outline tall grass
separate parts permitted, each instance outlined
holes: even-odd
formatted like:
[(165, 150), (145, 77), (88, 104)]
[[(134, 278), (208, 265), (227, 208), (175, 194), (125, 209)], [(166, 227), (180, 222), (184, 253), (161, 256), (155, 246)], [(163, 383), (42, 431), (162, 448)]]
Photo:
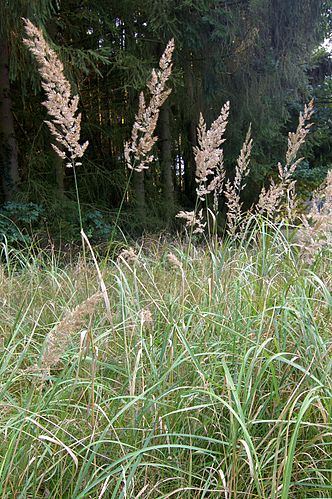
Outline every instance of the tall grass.
[[(0, 491), (3, 498), (21, 497), (196, 498), (218, 497), (233, 498), (326, 498), (332, 496), (331, 355), (331, 252), (318, 257), (309, 265), (302, 262), (296, 247), (287, 240), (282, 229), (257, 219), (255, 230), (243, 244), (223, 243), (211, 253), (206, 247), (154, 244), (141, 248), (135, 259), (122, 258), (109, 263), (104, 279), (111, 305), (112, 318), (100, 302), (72, 327), (70, 320), (83, 302), (97, 291), (97, 280), (93, 262), (61, 268), (56, 259), (48, 261), (33, 254), (18, 266), (1, 266), (0, 320), (3, 343), (0, 366), (1, 378), (0, 416), (2, 437), (0, 444)], [(41, 364), (49, 347), (48, 338), (60, 329), (62, 336), (67, 323), (68, 333), (56, 362), (46, 372)]]
[[(7, 244), (3, 245), (0, 269), (0, 378), (0, 493), (2, 498), (220, 498), (326, 498), (332, 496), (331, 260), (331, 245), (319, 245), (305, 262), (300, 248), (292, 241), (289, 226), (275, 225), (258, 215), (252, 217), (243, 238), (235, 238), (237, 220), (241, 215), (240, 192), (249, 167), (251, 140), (248, 134), (239, 158), (233, 187), (226, 181), (228, 206), (234, 206), (229, 232), (233, 237), (201, 246), (152, 242), (146, 247), (126, 249), (116, 260), (105, 260), (102, 274), (97, 259), (83, 230), (82, 234), (92, 256), (66, 266), (53, 254), (50, 258), (35, 246), (18, 253)], [(222, 143), (228, 116), (228, 104), (208, 131), (201, 117), (199, 146), (195, 152), (199, 175), (197, 193), (200, 201), (216, 191), (219, 195), (224, 184)], [(279, 165), (280, 183), (263, 192), (270, 201), (286, 194), (294, 205), (293, 184), (289, 174), (297, 165), (296, 155), (309, 128), (306, 122), (312, 114), (311, 105), (300, 119), (298, 131), (290, 136), (285, 168)], [(196, 232), (204, 232), (205, 224), (201, 210), (179, 213)], [(321, 215), (315, 212), (319, 225), (330, 206), (330, 181), (324, 191), (328, 205)], [(79, 157), (85, 146), (79, 146), (79, 118), (74, 137)], [(50, 128), (63, 138), (66, 124), (56, 123), (62, 130)], [(42, 35), (31, 26), (36, 41)], [(171, 43), (166, 71), (170, 72)], [(148, 147), (143, 155), (150, 163)]]

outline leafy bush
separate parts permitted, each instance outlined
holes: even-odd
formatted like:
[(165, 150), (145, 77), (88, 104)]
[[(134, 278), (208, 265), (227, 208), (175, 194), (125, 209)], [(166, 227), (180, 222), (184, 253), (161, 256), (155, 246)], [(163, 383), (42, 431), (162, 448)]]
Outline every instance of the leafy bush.
[(31, 202), (27, 203), (17, 202), (6, 202), (0, 209), (0, 241), (4, 241), (6, 239), (9, 243), (28, 242), (31, 240), (31, 229), (41, 222), (41, 218), (44, 210), (41, 206)]
[(85, 214), (82, 219), (84, 230), (89, 239), (96, 240), (107, 240), (110, 236), (112, 231), (112, 227), (105, 219), (105, 215), (97, 210), (92, 210)]

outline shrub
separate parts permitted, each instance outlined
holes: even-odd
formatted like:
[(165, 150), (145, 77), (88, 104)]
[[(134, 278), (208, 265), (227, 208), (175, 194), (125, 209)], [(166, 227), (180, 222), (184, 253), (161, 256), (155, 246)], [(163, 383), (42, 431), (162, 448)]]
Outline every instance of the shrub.
[(17, 242), (25, 243), (30, 241), (32, 228), (35, 228), (41, 222), (41, 218), (44, 210), (41, 206), (34, 203), (10, 202), (6, 202), (0, 210), (0, 241), (6, 240), (10, 243), (19, 243)]

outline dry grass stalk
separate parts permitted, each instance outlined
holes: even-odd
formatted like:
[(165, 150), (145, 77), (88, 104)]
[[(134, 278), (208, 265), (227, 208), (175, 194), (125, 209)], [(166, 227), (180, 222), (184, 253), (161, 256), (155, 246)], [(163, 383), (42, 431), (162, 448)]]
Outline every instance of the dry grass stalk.
[(245, 187), (243, 181), (248, 175), (250, 171), (249, 165), (252, 147), (251, 129), (251, 125), (250, 125), (244, 142), (237, 161), (235, 172), (235, 177), (232, 184), (228, 178), (225, 187), (225, 191), (226, 203), (228, 208), (227, 215), (227, 219), (228, 225), (227, 230), (230, 236), (234, 236), (239, 222), (241, 218), (241, 214), (242, 204), (240, 200), (241, 192)]
[(310, 211), (308, 215), (302, 217), (303, 226), (301, 228), (298, 233), (298, 239), (304, 258), (310, 263), (321, 249), (325, 247), (332, 247), (332, 170), (330, 170), (325, 181), (322, 186), (318, 191), (314, 200)]
[(139, 259), (138, 256), (133, 247), (129, 247), (128, 249), (123, 249), (117, 258), (118, 262), (123, 261), (124, 261), (129, 264), (136, 263), (137, 263)]
[(295, 217), (296, 206), (295, 181), (292, 179), (293, 175), (303, 158), (296, 158), (300, 148), (305, 142), (308, 133), (312, 125), (310, 121), (314, 112), (314, 103), (312, 99), (309, 104), (304, 106), (304, 112), (300, 113), (298, 126), (296, 132), (290, 132), (288, 136), (288, 146), (286, 154), (286, 165), (283, 167), (279, 161), (278, 165), (279, 183), (272, 181), (269, 189), (262, 188), (256, 208), (256, 213), (265, 213), (270, 216), (281, 211), (283, 198), (285, 200), (287, 217), (291, 219)]
[(196, 212), (194, 211), (189, 212), (185, 211), (180, 211), (176, 216), (176, 218), (181, 218), (185, 220), (186, 222), (186, 226), (188, 227), (192, 227), (193, 229), (193, 234), (203, 233), (207, 222), (203, 223), (203, 210), (201, 209), (196, 215)]
[[(196, 190), (199, 201), (204, 201), (209, 194), (213, 194), (213, 208), (216, 213), (218, 210), (218, 198), (222, 191), (225, 177), (224, 163), (223, 158), (223, 149), (221, 146), (225, 141), (224, 136), (228, 121), (230, 107), (230, 103), (226, 102), (222, 108), (219, 116), (212, 124), (209, 130), (207, 130), (206, 123), (201, 113), (197, 129), (198, 141), (198, 146), (194, 148), (194, 152), (196, 167), (196, 172), (195, 179), (198, 186)], [(180, 211), (175, 217), (185, 219), (187, 227), (193, 227), (193, 234), (199, 233), (203, 233), (206, 225), (203, 221), (203, 211), (201, 210), (197, 213), (194, 211)]]
[(71, 167), (81, 164), (76, 162), (76, 159), (82, 157), (88, 145), (88, 141), (81, 145), (80, 138), (81, 114), (77, 112), (78, 108), (79, 96), (72, 96), (70, 84), (64, 75), (64, 68), (62, 63), (53, 49), (47, 43), (41, 30), (36, 27), (30, 20), (24, 18), (25, 28), (28, 38), (24, 39), (24, 43), (35, 57), (39, 65), (39, 72), (42, 78), (42, 86), (48, 99), (43, 103), (52, 119), (52, 121), (46, 121), (49, 128), (58, 145), (52, 144), (52, 146), (58, 155), (63, 159), (67, 161), (67, 166)]
[(109, 299), (106, 286), (101, 272), (98, 263), (91, 245), (90, 242), (83, 229), (81, 231), (82, 241), (85, 241), (91, 253), (95, 266), (97, 273), (100, 286), (100, 289), (104, 299), (105, 307), (110, 321), (112, 316), (111, 313), (110, 303)]
[(1, 265), (0, 268), (0, 307), (4, 308), (7, 302), (7, 301), (9, 294), (8, 289), (10, 284), (10, 280), (7, 275), (6, 275), (4, 266)]
[(215, 212), (217, 209), (217, 203), (218, 197), (222, 190), (225, 174), (223, 158), (223, 149), (221, 146), (225, 141), (224, 136), (228, 121), (230, 106), (228, 101), (222, 108), (219, 116), (212, 124), (209, 130), (206, 129), (206, 123), (201, 113), (197, 130), (199, 146), (194, 148), (195, 161), (196, 165), (196, 181), (198, 184), (197, 195), (202, 202), (208, 194), (214, 193), (214, 202)]
[(153, 326), (153, 319), (151, 311), (148, 309), (142, 309), (140, 312), (141, 325), (142, 329), (145, 325), (146, 328), (152, 328)]
[(177, 268), (182, 270), (182, 265), (180, 261), (179, 262), (178, 258), (171, 252), (167, 254), (167, 258), (169, 263), (173, 268)]
[(150, 101), (147, 105), (142, 91), (139, 98), (139, 109), (132, 129), (131, 140), (125, 144), (124, 154), (128, 168), (140, 172), (149, 168), (150, 164), (154, 161), (154, 156), (150, 153), (153, 147), (158, 138), (154, 135), (158, 120), (160, 109), (171, 92), (171, 89), (167, 88), (166, 84), (171, 74), (172, 68), (172, 56), (174, 49), (174, 40), (168, 41), (168, 43), (159, 63), (159, 70), (153, 69), (150, 81), (146, 84), (151, 95)]
[(85, 317), (87, 316), (91, 317), (97, 305), (102, 298), (102, 293), (97, 292), (77, 306), (73, 310), (66, 314), (64, 318), (60, 321), (55, 330), (49, 333), (46, 342), (46, 347), (43, 353), (41, 361), (41, 369), (46, 371), (55, 366), (60, 360), (67, 346), (71, 336), (79, 331), (85, 325)]

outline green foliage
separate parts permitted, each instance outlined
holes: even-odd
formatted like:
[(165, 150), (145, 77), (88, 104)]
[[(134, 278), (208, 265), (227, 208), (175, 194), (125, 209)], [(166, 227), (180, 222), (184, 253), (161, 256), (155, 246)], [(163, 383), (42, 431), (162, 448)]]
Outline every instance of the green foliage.
[(30, 241), (32, 232), (36, 229), (42, 220), (44, 210), (41, 206), (34, 203), (6, 202), (0, 209), (0, 240), (2, 243), (5, 239), (10, 245), (17, 243), (23, 242), (25, 243)]
[(311, 197), (312, 193), (320, 186), (326, 177), (327, 172), (332, 168), (332, 164), (329, 164), (317, 166), (313, 166), (307, 161), (302, 161), (294, 174), (294, 178), (297, 182), (296, 189), (299, 195), (303, 198), (307, 198)]
[[(319, 50), (312, 59), (312, 50), (318, 46), (330, 29), (331, 15), (324, 0), (284, 0), (280, 2), (267, 2), (263, 0), (239, 0), (221, 2), (217, 0), (172, 0), (161, 5), (157, 0), (119, 2), (114, 0), (84, 1), (66, 0), (59, 2), (36, 0), (29, 2), (19, 0), (12, 9), (11, 2), (5, 1), (1, 30), (11, 44), (10, 72), (13, 84), (12, 93), (20, 155), (21, 186), (26, 200), (57, 206), (54, 194), (56, 183), (54, 160), (50, 153), (50, 135), (42, 123), (46, 116), (41, 104), (44, 98), (36, 71), (21, 43), (22, 33), (21, 16), (27, 16), (43, 27), (47, 39), (63, 61), (66, 74), (79, 94), (82, 113), (82, 139), (90, 142), (84, 163), (77, 173), (82, 204), (98, 211), (117, 209), (121, 204), (128, 178), (123, 152), (124, 143), (129, 137), (137, 108), (138, 94), (144, 87), (152, 67), (156, 65), (167, 41), (175, 37), (174, 69), (171, 84), (173, 90), (169, 100), (170, 121), (169, 128), (172, 161), (171, 165), (175, 190), (175, 203), (180, 201), (193, 207), (195, 198), (194, 165), (192, 147), (196, 145), (196, 128), (201, 110), (208, 123), (217, 116), (221, 106), (227, 100), (231, 100), (231, 113), (225, 147), (226, 166), (230, 177), (248, 125), (252, 122), (254, 142), (251, 173), (243, 200), (248, 207), (256, 198), (263, 183), (276, 173), (276, 164), (283, 156), (285, 148), (285, 124), (292, 120), (294, 102), (301, 107), (311, 90), (317, 97), (319, 127), (314, 130), (309, 156), (310, 168), (321, 168), (331, 162), (330, 103), (324, 103), (331, 90), (328, 82), (319, 82), (319, 88), (310, 89), (307, 82), (315, 86), (309, 67), (317, 68), (326, 56)], [(146, 228), (160, 227), (163, 223), (163, 210), (157, 207), (165, 205), (160, 162), (162, 138), (155, 149), (156, 162), (153, 174), (145, 179), (148, 218)], [(64, 175), (64, 186), (57, 185), (70, 200), (74, 189), (73, 177), (67, 170)], [(133, 207), (133, 191), (130, 187), (122, 208), (128, 213)], [(64, 214), (62, 218), (65, 233), (74, 235), (77, 226), (70, 232), (71, 214)], [(179, 160), (184, 167), (180, 174), (174, 171)], [(135, 219), (132, 228), (138, 227)]]
[(84, 230), (89, 239), (93, 241), (105, 241), (109, 239), (112, 233), (112, 225), (109, 224), (104, 214), (97, 210), (91, 210), (83, 216), (82, 221)]
[[(83, 305), (100, 287), (93, 263), (79, 258), (66, 265), (59, 261), (57, 254), (39, 256), (25, 255), (28, 265), (0, 265), (0, 424), (3, 434), (0, 444), (0, 494), (5, 498), (13, 496), (56, 499), (67, 498), (105, 497), (112, 499), (155, 497), (200, 498), (238, 497), (259, 499), (306, 498), (326, 499), (332, 495), (331, 427), (332, 423), (331, 333), (331, 250), (327, 248), (324, 260), (320, 254), (310, 266), (299, 255), (296, 247), (275, 227), (258, 221), (249, 244), (217, 243), (215, 247), (185, 246), (179, 241), (164, 243), (159, 238), (151, 239), (104, 265), (102, 273), (112, 312), (106, 312), (102, 298), (93, 310)], [(41, 370), (41, 362), (49, 352), (57, 345), (57, 362)]]

